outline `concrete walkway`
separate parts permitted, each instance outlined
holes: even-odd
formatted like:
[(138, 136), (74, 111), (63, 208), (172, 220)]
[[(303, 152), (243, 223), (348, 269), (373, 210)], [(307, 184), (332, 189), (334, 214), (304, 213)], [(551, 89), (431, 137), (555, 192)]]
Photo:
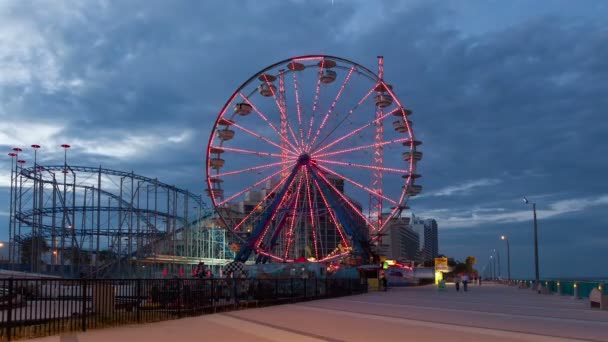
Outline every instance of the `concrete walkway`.
[(331, 341), (451, 341), (567, 341), (577, 340), (608, 341), (608, 311), (590, 310), (587, 301), (549, 295), (538, 295), (529, 290), (523, 290), (499, 285), (485, 284), (481, 287), (471, 286), (468, 292), (456, 292), (453, 287), (439, 293), (433, 286), (411, 288), (397, 288), (384, 292), (356, 296), (224, 313), (150, 324), (128, 326), (92, 331), (75, 335), (37, 339), (32, 341), (92, 342), (121, 341), (163, 342), (170, 341)]

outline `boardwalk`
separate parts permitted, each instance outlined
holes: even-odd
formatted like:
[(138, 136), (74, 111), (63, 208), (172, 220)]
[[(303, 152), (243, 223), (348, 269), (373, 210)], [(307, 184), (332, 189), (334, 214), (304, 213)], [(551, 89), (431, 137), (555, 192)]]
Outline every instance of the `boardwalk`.
[(577, 340), (608, 341), (608, 311), (590, 310), (586, 301), (550, 295), (538, 295), (529, 290), (522, 290), (496, 285), (485, 284), (481, 288), (473, 285), (468, 293), (456, 293), (452, 287), (445, 292), (438, 292), (433, 287), (399, 288), (384, 292), (294, 304), (224, 313), (144, 325), (138, 325), (91, 331), (81, 334), (32, 340), (49, 342), (54, 341), (70, 342), (135, 341), (155, 342), (160, 341), (356, 341), (405, 341), (409, 340), (428, 341), (554, 341)]

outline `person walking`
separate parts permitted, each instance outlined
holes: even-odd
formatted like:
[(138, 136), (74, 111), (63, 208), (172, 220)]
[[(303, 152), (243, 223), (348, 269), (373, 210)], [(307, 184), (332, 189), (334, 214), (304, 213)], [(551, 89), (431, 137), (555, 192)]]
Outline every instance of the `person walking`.
[(382, 272), (381, 277), (382, 286), (384, 291), (387, 291), (387, 280), (386, 276), (384, 272)]
[(456, 291), (459, 292), (460, 286), (460, 278), (457, 274), (454, 278), (455, 286)]
[(463, 289), (466, 293), (468, 290), (468, 286), (467, 286), (470, 279), (468, 274), (464, 274), (462, 278), (463, 285)]

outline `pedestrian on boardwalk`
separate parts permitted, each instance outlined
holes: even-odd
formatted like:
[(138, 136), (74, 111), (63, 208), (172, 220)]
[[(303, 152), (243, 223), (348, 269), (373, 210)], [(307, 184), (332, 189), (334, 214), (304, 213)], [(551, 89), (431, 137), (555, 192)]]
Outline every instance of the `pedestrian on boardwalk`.
[(466, 293), (468, 291), (468, 287), (467, 286), (470, 279), (468, 274), (464, 274), (462, 278), (463, 285), (463, 289)]
[(384, 291), (387, 291), (387, 280), (386, 276), (384, 272), (382, 272), (381, 277), (382, 286)]
[(456, 291), (459, 292), (460, 286), (460, 278), (457, 274), (454, 278), (455, 286)]

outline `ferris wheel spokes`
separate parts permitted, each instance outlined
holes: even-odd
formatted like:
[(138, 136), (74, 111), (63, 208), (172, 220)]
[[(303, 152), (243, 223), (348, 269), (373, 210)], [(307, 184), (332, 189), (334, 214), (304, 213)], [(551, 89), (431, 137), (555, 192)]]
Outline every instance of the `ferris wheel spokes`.
[[(354, 221), (352, 213), (346, 211), (346, 207), (337, 204), (338, 200), (335, 198), (330, 197), (332, 193), (326, 188), (320, 188), (321, 192), (325, 193), (325, 197), (327, 201), (334, 199), (329, 204), (333, 206), (335, 213), (339, 220), (340, 221), (336, 221), (336, 226), (344, 228), (346, 232), (352, 240), (352, 244), (359, 250), (365, 253), (365, 249), (362, 244), (367, 242), (366, 241), (365, 235), (361, 235), (361, 231)], [(351, 202), (344, 198), (342, 194), (334, 188), (334, 194), (340, 195), (353, 210), (356, 213), (360, 214), (357, 209), (353, 206)], [(322, 179), (329, 185), (330, 185), (327, 179), (323, 176), (321, 172), (312, 172), (313, 179), (318, 177)]]
[[(314, 173), (315, 172), (311, 173), (318, 176), (321, 180), (323, 180), (326, 185), (335, 193), (356, 213), (367, 223), (370, 227), (373, 226), (369, 220), (353, 205), (351, 201), (336, 188), (323, 174), (323, 172), (318, 172)], [(314, 167), (318, 168), (318, 164)]]
[(293, 163), (295, 159), (290, 159), (292, 160), (287, 160), (273, 163), (265, 164), (261, 165), (238, 170), (215, 174), (216, 175), (210, 175), (209, 177), (213, 179), (214, 178), (218, 178), (239, 174), (245, 172), (249, 172), (267, 168), (269, 168), (286, 164)]
[[(285, 106), (281, 104), (276, 94), (276, 87), (272, 86), (269, 81), (269, 75), (263, 74), (260, 77), (265, 83), (267, 87), (270, 91), (278, 109), (280, 113), (285, 119), (287, 127), (296, 145), (296, 151), (299, 153), (303, 153), (302, 145), (300, 146), (289, 121)], [(284, 92), (283, 77), (283, 72), (280, 72), (280, 87), (281, 87), (280, 91)]]
[[(294, 152), (299, 150), (299, 148), (293, 145), (287, 136), (286, 136), (280, 132), (279, 131), (276, 127), (267, 117), (267, 116), (262, 113), (246, 96), (241, 93), (239, 94), (243, 99), (244, 101), (252, 107), (252, 108), (258, 115), (261, 118), (278, 134), (282, 141), (289, 145), (292, 149)], [(297, 140), (296, 143), (297, 145)]]
[(267, 138), (266, 138), (259, 134), (235, 123), (231, 123), (231, 125), (265, 142), (272, 145), (289, 154), (297, 156), (298, 154), (284, 147), (283, 147)]
[(366, 128), (367, 128), (381, 121), (385, 118), (391, 115), (392, 115), (399, 110), (400, 110), (400, 108), (396, 108), (396, 109), (384, 114), (377, 118), (358, 128), (343, 136), (339, 138), (319, 149), (315, 151), (317, 153), (321, 152), (331, 147), (349, 137), (358, 133)]
[(408, 170), (399, 169), (384, 167), (369, 165), (354, 163), (329, 160), (319, 159), (315, 159), (316, 162), (336, 165), (349, 167), (360, 168), (364, 169), (377, 170), (402, 174), (407, 174)]
[[(284, 258), (287, 259), (289, 251), (293, 242), (294, 238), (293, 238), (295, 222), (296, 222), (298, 216), (296, 215), (299, 203), (299, 199), (301, 190), (303, 177), (299, 177), (298, 184), (296, 187), (296, 193), (294, 201), (292, 205), (293, 213), (291, 217), (287, 217), (287, 220), (290, 221), (290, 225), (289, 230), (287, 234), (287, 244), (285, 252)], [(283, 227), (278, 226), (280, 227), (275, 230), (275, 240), (277, 236), (278, 238), (278, 234)], [(275, 247), (271, 243), (271, 248)]]
[(261, 220), (252, 232), (249, 241), (246, 246), (243, 246), (234, 259), (245, 263), (254, 250), (254, 245), (259, 246), (261, 234), (268, 231), (267, 227), (274, 216), (277, 210), (294, 180), (302, 163), (298, 163), (293, 169), (288, 177), (286, 178), (287, 182), (283, 187), (269, 206), (267, 207)]
[[(340, 222), (336, 217), (333, 207), (330, 206), (324, 194), (324, 192), (317, 180), (313, 176), (313, 181), (315, 185), (318, 190), (324, 204), (327, 209), (329, 214), (335, 225), (345, 247), (348, 247), (349, 245), (342, 228), (339, 223)], [(310, 173), (313, 174), (313, 170), (310, 170)]]
[(336, 105), (342, 94), (352, 75), (355, 70), (355, 66), (352, 66), (349, 71), (343, 82), (330, 107), (324, 117), (319, 127), (316, 132), (312, 141), (305, 148), (309, 149), (316, 144), (315, 143), (319, 137), (320, 132), (322, 131), (329, 117), (335, 108)]
[[(310, 120), (310, 122), (307, 135), (307, 141), (310, 141), (311, 137), (311, 135), (313, 132), (314, 119), (316, 111), (317, 110), (320, 91), (321, 85), (321, 78), (318, 78), (316, 85), (315, 93), (312, 110)], [(320, 70), (319, 73), (322, 74), (324, 70), (324, 63), (320, 63), (319, 66)]]
[(336, 172), (324, 166), (318, 164), (315, 166), (333, 175), (342, 179), (371, 194), (372, 195), (377, 196), (386, 200), (393, 204), (397, 205), (397, 202), (391, 199), (380, 194), (376, 191), (357, 182), (342, 174)]
[(313, 242), (315, 251), (315, 257), (318, 261), (319, 257), (318, 248), (318, 243), (316, 231), (319, 225), (315, 225), (314, 214), (313, 204), (311, 194), (312, 185), (310, 180), (308, 167), (304, 168), (306, 185), (306, 194), (309, 212), (310, 214), (310, 221), (313, 238)]
[(261, 206), (273, 195), (274, 195), (281, 185), (282, 186), (287, 180), (287, 178), (283, 178), (280, 182), (275, 185), (266, 195), (266, 196), (255, 205), (253, 210), (248, 213), (232, 230), (236, 232), (244, 223), (248, 221), (253, 214), (257, 212), (258, 214), (250, 221), (253, 221), (263, 214), (263, 211), (256, 210), (263, 207)]
[(292, 73), (293, 77), (293, 81), (295, 97), (297, 113), (298, 121), (298, 126), (300, 138), (301, 145), (299, 146), (303, 146), (305, 145), (304, 140), (304, 131), (302, 119), (302, 112), (300, 100), (299, 96), (299, 92), (297, 78), (297, 74), (298, 73), (294, 72)]
[(374, 86), (362, 97), (360, 101), (356, 103), (342, 119), (329, 133), (325, 135), (325, 137), (314, 146), (311, 146), (311, 151), (315, 151), (317, 147), (318, 146), (324, 143), (326, 139), (342, 125), (355, 111), (356, 110), (367, 100), (374, 91), (376, 87), (377, 86)]
[(266, 177), (238, 192), (225, 199), (217, 205), (221, 206), (225, 204), (243, 194), (254, 189), (256, 187), (268, 181), (274, 177), (275, 177), (281, 173), (291, 168), (295, 165), (292, 164)]
[(396, 139), (388, 141), (384, 141), (380, 143), (376, 143), (367, 145), (363, 145), (350, 148), (341, 150), (328, 152), (320, 154), (313, 154), (313, 157), (316, 159), (340, 154), (352, 152), (369, 148), (374, 148), (384, 146), (389, 144), (398, 143), (403, 143), (410, 140), (407, 138), (399, 138), (401, 139)]
[[(256, 155), (262, 157), (284, 157), (283, 155), (274, 153), (257, 151), (244, 149), (239, 149), (223, 146), (219, 147), (215, 146), (211, 148), (218, 148), (223, 150), (237, 153), (250, 154)], [(295, 159), (295, 156), (291, 158)]]

